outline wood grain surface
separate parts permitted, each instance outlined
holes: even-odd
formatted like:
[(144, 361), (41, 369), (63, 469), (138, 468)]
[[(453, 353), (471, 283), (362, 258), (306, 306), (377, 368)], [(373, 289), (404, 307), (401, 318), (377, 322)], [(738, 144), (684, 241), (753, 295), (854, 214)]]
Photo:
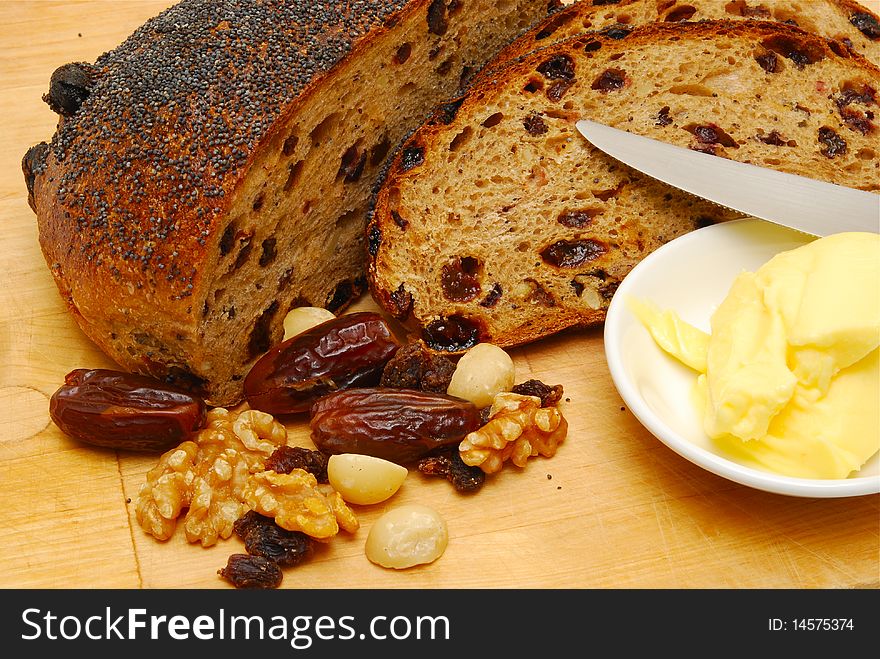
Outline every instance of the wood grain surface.
[[(362, 527), (353, 537), (344, 533), (318, 551), (312, 561), (285, 573), (284, 588), (636, 588), (878, 588), (880, 582), (880, 496), (813, 500), (769, 494), (716, 477), (675, 454), (648, 433), (624, 406), (611, 381), (604, 357), (601, 329), (574, 331), (513, 351), (519, 381), (532, 377), (565, 385), (570, 433), (555, 458), (534, 458), (524, 470), (509, 466), (475, 495), (458, 495), (448, 483), (411, 472), (399, 494), (384, 504), (357, 508)], [(229, 555), (244, 550), (236, 537), (207, 549), (187, 544), (181, 531), (162, 544), (138, 527), (132, 501), (157, 457), (89, 448), (63, 435), (48, 419), (48, 399), (70, 369), (114, 365), (83, 335), (66, 312), (39, 249), (34, 216), (28, 205), (19, 161), (29, 146), (51, 137), (57, 118), (41, 100), (53, 69), (69, 61), (92, 61), (166, 6), (167, 0), (5, 2), (0, 5), (0, 154), (0, 218), (4, 232), (0, 250), (0, 517), (2, 524), (0, 588), (227, 588), (217, 574)], [(450, 539), (446, 554), (430, 566), (391, 572), (367, 562), (363, 546), (372, 522), (388, 507), (417, 500), (435, 507), (449, 523)], [(289, 424), (291, 443), (310, 445), (305, 423)], [(362, 299), (356, 309), (374, 308), (370, 299)]]

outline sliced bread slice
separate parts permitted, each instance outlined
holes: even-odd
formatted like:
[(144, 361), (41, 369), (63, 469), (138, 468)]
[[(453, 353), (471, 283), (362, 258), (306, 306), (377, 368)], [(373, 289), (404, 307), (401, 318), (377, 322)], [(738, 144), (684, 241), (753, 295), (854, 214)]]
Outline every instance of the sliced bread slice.
[(880, 18), (863, 3), (852, 0), (582, 0), (564, 8), (533, 27), (499, 54), (495, 61), (507, 60), (548, 44), (588, 32), (607, 30), (610, 36), (620, 35), (636, 26), (654, 22), (674, 23), (683, 21), (726, 20), (746, 19), (779, 22), (799, 27), (804, 30), (833, 41), (832, 47), (845, 47), (880, 65)]
[(788, 25), (753, 20), (647, 25), (619, 38), (598, 34), (579, 36), (530, 53), (478, 81), (463, 97), (443, 107), (400, 148), (377, 195), (375, 210), (367, 231), (370, 292), (383, 308), (418, 332), (434, 351), (460, 352), (482, 340), (513, 347), (571, 327), (599, 323), (619, 282), (637, 262), (660, 245), (699, 226), (733, 217), (720, 208), (639, 174), (593, 148), (576, 131), (575, 122), (583, 117), (704, 152), (875, 192), (880, 188), (880, 139), (876, 114), (880, 70), (865, 59), (829, 45), (826, 40)]

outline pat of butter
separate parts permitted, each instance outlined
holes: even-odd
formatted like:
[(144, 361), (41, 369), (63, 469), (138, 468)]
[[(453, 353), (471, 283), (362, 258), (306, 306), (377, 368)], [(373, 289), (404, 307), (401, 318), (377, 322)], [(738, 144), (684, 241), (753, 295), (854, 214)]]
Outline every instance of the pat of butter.
[(696, 385), (706, 433), (734, 456), (786, 475), (809, 478), (844, 478), (860, 468), (880, 447), (880, 235), (868, 233), (839, 233), (777, 255), (754, 273), (744, 272), (737, 277), (728, 294), (712, 317), (709, 336), (684, 322), (673, 311), (661, 311), (644, 301), (629, 300), (632, 310), (664, 350), (701, 374)]

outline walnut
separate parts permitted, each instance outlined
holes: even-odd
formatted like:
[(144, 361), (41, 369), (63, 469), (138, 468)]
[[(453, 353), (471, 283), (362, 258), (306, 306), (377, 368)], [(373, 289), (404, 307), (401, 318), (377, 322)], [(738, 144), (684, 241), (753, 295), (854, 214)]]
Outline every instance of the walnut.
[(185, 441), (177, 447), (169, 450), (161, 456), (157, 465), (147, 473), (147, 481), (140, 489), (136, 505), (136, 518), (142, 528), (159, 540), (167, 540), (173, 535), (178, 517), (183, 509), (189, 506), (194, 463), (198, 450), (198, 445), (192, 441)]
[(145, 531), (160, 540), (166, 540), (172, 536), (181, 512), (188, 507), (183, 523), (187, 540), (192, 543), (199, 542), (206, 547), (215, 544), (219, 538), (228, 538), (232, 533), (232, 524), (248, 509), (242, 494), (250, 474), (263, 470), (264, 462), (278, 446), (286, 444), (286, 429), (269, 414), (253, 410), (235, 413), (223, 408), (216, 408), (207, 413), (206, 426), (195, 437), (162, 455), (157, 466), (147, 474), (146, 482), (140, 489), (136, 505), (136, 518)]
[(459, 446), (460, 457), (468, 466), (478, 466), (487, 474), (496, 473), (501, 470), (505, 461), (509, 460), (519, 467), (524, 467), (530, 457), (537, 456), (552, 457), (566, 436), (568, 424), (557, 406), (541, 407), (541, 399), (535, 396), (522, 395), (506, 392), (496, 394), (489, 413), (489, 421), (479, 429), (468, 434)]
[(319, 485), (313, 475), (296, 467), (288, 474), (281, 474), (271, 471), (256, 473), (250, 477), (244, 491), (245, 500), (252, 509), (261, 514), (275, 519), (276, 524), (290, 531), (300, 531), (318, 540), (326, 540), (336, 535), (340, 527), (349, 532), (354, 533), (360, 526), (357, 518), (338, 493), (330, 485)]

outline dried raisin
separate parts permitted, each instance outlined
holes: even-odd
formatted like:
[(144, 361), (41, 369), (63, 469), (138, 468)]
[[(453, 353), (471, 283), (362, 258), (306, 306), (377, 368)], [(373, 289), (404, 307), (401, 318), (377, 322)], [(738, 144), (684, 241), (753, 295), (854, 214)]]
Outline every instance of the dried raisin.
[(452, 451), (445, 451), (440, 454), (428, 456), (418, 462), (418, 470), (423, 474), (443, 477), (452, 484), (457, 491), (464, 493), (471, 493), (477, 491), (485, 484), (485, 474), (478, 466), (474, 467), (466, 465), (461, 458), (458, 450), (455, 446)]
[(277, 588), (281, 583), (283, 574), (277, 563), (261, 556), (252, 556), (248, 554), (234, 554), (229, 557), (226, 567), (219, 569), (217, 573), (237, 588), (254, 589), (268, 589)]
[(265, 470), (276, 471), (274, 472), (288, 474), (294, 469), (302, 469), (313, 475), (319, 483), (328, 483), (327, 470), (328, 457), (319, 451), (300, 447), (284, 445), (276, 449), (266, 461), (264, 465)]
[(446, 392), (456, 367), (452, 361), (443, 355), (435, 355), (429, 351), (423, 341), (415, 340), (401, 347), (390, 361), (386, 364), (379, 386), (397, 388), (414, 389), (442, 393)]
[(531, 379), (512, 387), (511, 392), (522, 395), (539, 397), (541, 401), (541, 407), (549, 407), (557, 405), (563, 395), (563, 385), (558, 385), (550, 386), (537, 379)]

